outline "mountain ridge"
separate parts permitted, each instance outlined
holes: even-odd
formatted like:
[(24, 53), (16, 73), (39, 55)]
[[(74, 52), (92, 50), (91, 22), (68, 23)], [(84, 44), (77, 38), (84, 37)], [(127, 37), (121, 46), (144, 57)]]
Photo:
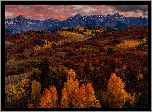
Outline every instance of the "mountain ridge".
[(42, 20), (36, 20), (28, 18), (26, 18), (21, 15), (18, 16), (14, 18), (11, 18), (5, 19), (5, 34), (12, 34), (19, 33), (34, 29), (35, 30), (51, 30), (51, 31), (59, 29), (64, 27), (73, 28), (77, 27), (78, 26), (105, 26), (115, 28), (122, 29), (129, 26), (146, 26), (148, 23), (148, 18), (136, 17), (126, 17), (117, 13), (116, 13), (112, 15), (109, 14), (105, 15), (100, 15), (82, 16), (81, 14), (77, 13), (76, 15), (68, 17), (67, 19), (60, 21), (62, 20), (54, 19), (52, 18), (41, 21)]

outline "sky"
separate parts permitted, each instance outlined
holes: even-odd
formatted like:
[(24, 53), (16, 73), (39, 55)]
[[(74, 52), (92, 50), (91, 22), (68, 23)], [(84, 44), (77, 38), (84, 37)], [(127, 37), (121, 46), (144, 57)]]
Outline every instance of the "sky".
[(5, 5), (5, 19), (9, 18), (13, 18), (19, 15), (21, 15), (26, 18), (29, 18), (39, 20), (43, 20), (53, 18), (53, 19), (64, 20), (71, 16), (73, 16), (78, 13), (79, 13), (83, 16), (88, 15), (102, 15), (118, 13), (124, 16), (129, 17), (140, 17), (140, 16), (148, 18), (148, 5)]

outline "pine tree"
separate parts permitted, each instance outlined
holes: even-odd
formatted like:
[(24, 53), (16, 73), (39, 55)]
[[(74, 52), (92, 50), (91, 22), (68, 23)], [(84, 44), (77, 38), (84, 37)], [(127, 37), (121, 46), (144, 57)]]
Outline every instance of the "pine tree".
[(45, 57), (43, 61), (40, 65), (39, 68), (41, 72), (40, 76), (41, 88), (41, 94), (43, 92), (44, 88), (47, 88), (52, 85), (52, 80), (50, 76), (50, 70), (49, 65), (50, 63), (48, 59), (46, 58)]

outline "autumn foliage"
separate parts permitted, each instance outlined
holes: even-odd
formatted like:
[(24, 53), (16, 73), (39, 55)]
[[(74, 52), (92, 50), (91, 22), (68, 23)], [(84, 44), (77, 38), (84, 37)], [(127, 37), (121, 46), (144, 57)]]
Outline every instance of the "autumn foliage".
[(72, 69), (70, 70), (69, 70), (67, 82), (65, 82), (64, 87), (62, 90), (62, 93), (61, 106), (59, 107), (64, 108), (88, 108), (92, 106), (93, 107), (100, 108), (101, 106), (100, 107), (100, 102), (98, 100), (97, 101), (95, 96), (94, 94), (94, 90), (91, 84), (89, 82), (85, 87), (84, 83), (79, 89), (79, 84), (78, 80), (73, 77), (75, 77), (75, 73)]
[(46, 89), (48, 88), (44, 89), (42, 96), (41, 94), (39, 105), (38, 108), (57, 108), (58, 106), (57, 102), (58, 98), (57, 91), (56, 92), (56, 87), (53, 86), (48, 89)]
[(122, 108), (122, 107), (125, 103), (128, 99), (129, 100), (134, 101), (134, 97), (130, 96), (131, 95), (127, 93), (124, 89), (125, 85), (120, 78), (121, 77), (117, 77), (115, 73), (112, 73), (108, 82), (107, 88), (107, 92), (104, 92), (102, 95), (103, 101), (107, 103), (108, 103), (108, 105), (112, 108)]
[[(109, 107), (114, 108), (123, 108), (128, 106), (127, 101), (135, 108), (134, 104), (135, 98), (137, 99), (141, 92), (148, 89), (148, 31), (148, 27), (146, 26), (130, 27), (120, 30), (109, 31), (106, 27), (101, 28), (96, 27), (85, 27), (81, 26), (76, 28), (72, 28), (65, 30), (60, 30), (52, 32), (50, 31), (45, 32), (43, 31), (29, 31), (18, 34), (10, 34), (5, 36), (6, 44), (6, 56), (7, 60), (5, 70), (5, 76), (17, 75), (20, 73), (29, 73), (33, 72), (31, 79), (34, 80), (30, 86), (27, 91), (22, 87), (15, 84), (10, 84), (5, 86), (6, 102), (6, 107), (14, 107), (15, 104), (19, 104), (21, 99), (27, 107), (30, 108), (98, 108), (105, 108)], [(18, 49), (23, 50), (22, 54), (17, 53)], [(52, 60), (45, 61), (43, 57), (47, 57)], [(28, 97), (28, 100), (22, 100), (24, 98)], [(8, 80), (9, 83), (13, 82)], [(141, 73), (138, 73), (139, 69)]]
[[(34, 105), (34, 106), (38, 105), (41, 93), (40, 95), (41, 85), (41, 84), (35, 80), (33, 80), (32, 83), (32, 88), (31, 97), (31, 101)], [(30, 105), (30, 107), (31, 107), (31, 106)]]
[(75, 108), (91, 108), (89, 107), (101, 108), (101, 106), (99, 100), (96, 100), (96, 98), (94, 94), (94, 90), (91, 84), (89, 83), (85, 86), (83, 83), (82, 85), (79, 89), (79, 90), (75, 92), (75, 98), (76, 96), (75, 100), (76, 98), (75, 104)]

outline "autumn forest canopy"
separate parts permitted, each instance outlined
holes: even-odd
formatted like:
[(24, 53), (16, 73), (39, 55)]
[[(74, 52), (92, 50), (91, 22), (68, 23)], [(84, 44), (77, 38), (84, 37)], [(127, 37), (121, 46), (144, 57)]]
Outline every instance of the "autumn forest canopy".
[(55, 31), (33, 30), (15, 34), (6, 34), (5, 37), (5, 108), (102, 108), (126, 108), (148, 108), (148, 36), (148, 26), (137, 26), (127, 27), (121, 30), (114, 28), (99, 26), (88, 27), (84, 26), (79, 26), (75, 28), (63, 28)]

